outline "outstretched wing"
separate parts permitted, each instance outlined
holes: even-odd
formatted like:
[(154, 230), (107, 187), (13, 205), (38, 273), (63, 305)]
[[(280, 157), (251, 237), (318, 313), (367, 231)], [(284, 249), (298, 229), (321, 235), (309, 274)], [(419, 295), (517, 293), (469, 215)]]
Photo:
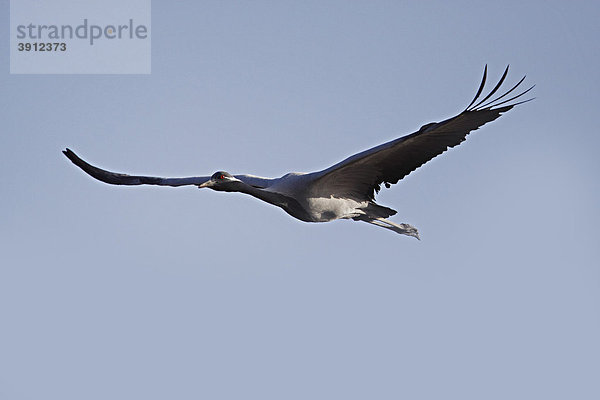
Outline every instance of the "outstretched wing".
[(117, 173), (104, 170), (94, 166), (86, 162), (79, 157), (71, 150), (68, 148), (62, 152), (76, 165), (91, 176), (105, 183), (117, 185), (141, 185), (145, 184), (150, 185), (175, 186), (192, 185), (198, 185), (208, 181), (211, 177), (197, 177), (175, 178), (168, 178), (145, 176), (139, 176)]
[(525, 77), (503, 94), (489, 101), (500, 88), (508, 73), (508, 66), (499, 82), (484, 98), (480, 100), (487, 79), (487, 65), (486, 65), (480, 86), (474, 99), (464, 111), (454, 117), (438, 123), (431, 123), (423, 126), (416, 132), (354, 155), (335, 165), (322, 171), (315, 173), (315, 178), (311, 186), (311, 192), (323, 196), (348, 196), (359, 199), (373, 199), (383, 182), (388, 188), (422, 165), (448, 149), (462, 143), (470, 132), (495, 119), (515, 106), (531, 100), (515, 101), (531, 90), (534, 86), (512, 97), (506, 98), (521, 85)]

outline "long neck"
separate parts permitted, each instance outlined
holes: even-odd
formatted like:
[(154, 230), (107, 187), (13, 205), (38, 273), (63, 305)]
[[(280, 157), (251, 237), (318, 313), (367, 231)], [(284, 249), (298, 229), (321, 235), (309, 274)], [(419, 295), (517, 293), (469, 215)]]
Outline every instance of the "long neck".
[(241, 182), (235, 187), (235, 191), (251, 195), (252, 196), (281, 208), (292, 216), (303, 221), (310, 222), (314, 220), (311, 217), (296, 199), (282, 194), (254, 187), (250, 185)]
[(274, 205), (281, 207), (287, 206), (289, 198), (276, 192), (272, 192), (246, 184), (247, 183), (240, 182), (236, 187), (237, 191), (247, 194)]

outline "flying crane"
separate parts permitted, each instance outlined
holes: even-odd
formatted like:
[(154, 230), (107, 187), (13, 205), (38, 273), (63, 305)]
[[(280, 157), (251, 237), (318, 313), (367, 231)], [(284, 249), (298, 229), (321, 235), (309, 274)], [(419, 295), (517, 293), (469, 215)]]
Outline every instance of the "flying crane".
[(398, 224), (387, 219), (398, 212), (390, 208), (375, 203), (375, 196), (383, 184), (388, 188), (425, 163), (449, 149), (462, 143), (468, 134), (513, 108), (532, 99), (522, 100), (522, 96), (532, 90), (534, 86), (510, 96), (523, 82), (525, 77), (504, 93), (493, 97), (501, 87), (508, 73), (508, 66), (499, 81), (488, 94), (481, 98), (487, 80), (487, 69), (486, 65), (481, 83), (473, 100), (460, 114), (440, 122), (426, 124), (415, 132), (356, 154), (326, 169), (310, 173), (289, 173), (278, 178), (267, 178), (251, 175), (233, 175), (224, 171), (219, 171), (210, 176), (175, 178), (130, 175), (112, 172), (96, 167), (84, 161), (68, 148), (63, 151), (66, 157), (88, 174), (105, 183), (117, 185), (143, 185), (178, 186), (193, 185), (218, 191), (244, 193), (279, 207), (293, 217), (306, 222), (327, 222), (339, 219), (362, 221), (419, 239), (417, 228), (405, 223)]

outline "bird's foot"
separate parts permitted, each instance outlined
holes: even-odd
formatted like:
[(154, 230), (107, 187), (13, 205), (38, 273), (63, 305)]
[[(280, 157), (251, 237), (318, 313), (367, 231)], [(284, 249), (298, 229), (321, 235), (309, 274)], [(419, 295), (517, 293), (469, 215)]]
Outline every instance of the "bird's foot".
[(419, 236), (419, 231), (414, 226), (407, 224), (401, 223), (403, 224), (395, 224), (391, 222), (392, 225), (398, 229), (395, 231), (404, 235), (411, 236), (418, 239), (418, 240), (422, 240)]
[(420, 239), (417, 228), (405, 223), (397, 224), (383, 218), (377, 218), (372, 220), (366, 220), (366, 222), (391, 230), (400, 234), (402, 234)]
[(398, 233), (400, 233), (417, 238), (419, 241), (420, 239), (419, 234), (417, 228), (405, 223), (398, 224), (399, 228), (399, 229), (403, 231)]

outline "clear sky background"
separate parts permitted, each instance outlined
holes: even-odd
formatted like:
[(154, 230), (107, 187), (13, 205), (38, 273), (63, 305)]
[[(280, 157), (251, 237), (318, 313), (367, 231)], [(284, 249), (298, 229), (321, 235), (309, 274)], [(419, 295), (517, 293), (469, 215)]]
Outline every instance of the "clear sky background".
[[(419, 2), (382, 1), (230, 2), (152, 2), (152, 75), (9, 75), (8, 0), (1, 0), (0, 53), (1, 122), (0, 151), (0, 399), (99, 399), (596, 399), (600, 398), (600, 213), (599, 146), (600, 5), (597, 1)], [(275, 177), (291, 171), (313, 171), (462, 111), (474, 95), (487, 62), (493, 83), (510, 63), (509, 84), (526, 75), (537, 99), (513, 110), (377, 197), (379, 203), (399, 210), (393, 221), (411, 223), (420, 229), (421, 241), (352, 220), (310, 225), (293, 219), (279, 209), (244, 195), (185, 188), (109, 186), (86, 176), (60, 153), (67, 146), (89, 161), (120, 172), (174, 176), (209, 175), (218, 170)]]

